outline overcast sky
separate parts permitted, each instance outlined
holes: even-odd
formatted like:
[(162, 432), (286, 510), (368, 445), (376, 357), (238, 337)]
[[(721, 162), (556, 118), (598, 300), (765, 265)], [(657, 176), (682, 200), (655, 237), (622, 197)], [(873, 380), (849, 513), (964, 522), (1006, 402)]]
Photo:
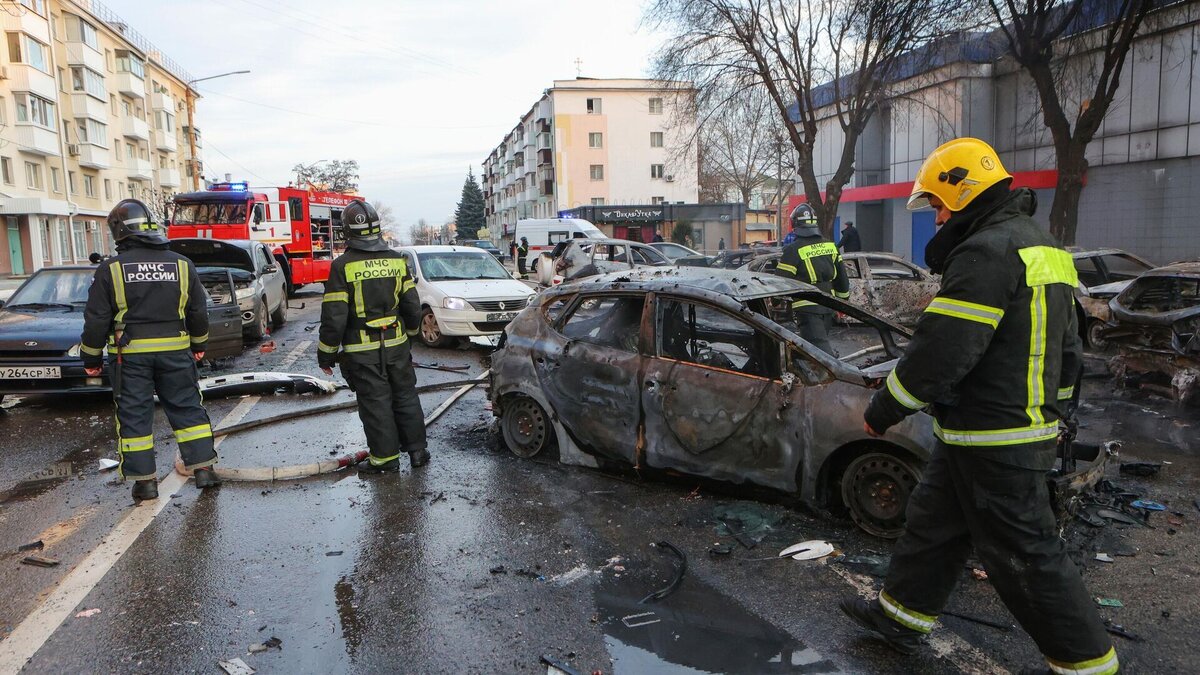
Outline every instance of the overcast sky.
[(367, 198), (387, 203), (404, 226), (423, 218), (440, 225), (453, 211), (469, 166), (479, 175), (481, 161), (553, 81), (576, 76), (575, 59), (581, 59), (584, 77), (644, 77), (657, 39), (641, 24), (645, 0), (206, 0), (102, 0), (196, 78), (247, 68), (251, 73), (201, 82), (196, 124), (203, 136), (206, 175), (212, 179), (228, 173), (260, 185), (287, 185), (294, 164), (325, 159), (357, 159), (361, 166), (361, 191)]

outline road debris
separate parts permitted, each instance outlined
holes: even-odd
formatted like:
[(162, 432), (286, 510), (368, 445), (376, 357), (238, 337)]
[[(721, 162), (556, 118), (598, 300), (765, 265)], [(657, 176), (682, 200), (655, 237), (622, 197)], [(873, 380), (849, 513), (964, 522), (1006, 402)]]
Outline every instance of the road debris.
[(16, 550), (20, 552), (35, 550), (42, 550), (45, 545), (43, 540), (39, 540), (25, 544), (19, 545)]
[(58, 566), (61, 562), (57, 559), (36, 555), (33, 555), (24, 557), (21, 562), (28, 565), (48, 568)]
[(98, 460), (99, 466), (99, 470), (102, 472), (111, 470), (117, 468), (119, 465), (119, 461), (106, 458), (102, 458)]
[(686, 555), (671, 543), (664, 541), (660, 541), (653, 545), (660, 549), (667, 549), (674, 553), (678, 558), (680, 562), (672, 579), (666, 587), (651, 593), (640, 600), (638, 604), (644, 604), (648, 602), (662, 600), (677, 590), (682, 583), (684, 577), (687, 569), (688, 563)]
[(327, 557), (334, 557), (343, 555), (343, 550), (332, 550), (326, 552), (325, 555)]
[(1162, 504), (1154, 501), (1138, 499), (1130, 503), (1132, 507), (1148, 511), (1165, 511), (1166, 507)]
[(226, 661), (219, 661), (218, 666), (228, 675), (252, 675), (257, 671), (248, 665), (240, 658), (236, 658)]
[(1121, 600), (1114, 598), (1107, 598), (1097, 597), (1094, 598), (1097, 605), (1101, 607), (1121, 608), (1125, 607)]
[(286, 393), (302, 395), (311, 393), (332, 394), (342, 387), (335, 383), (308, 374), (268, 372), (245, 372), (199, 379), (199, 389), (206, 399), (252, 395), (271, 395), (279, 393)]
[(1119, 474), (1143, 477), (1149, 477), (1157, 475), (1164, 464), (1157, 462), (1127, 462), (1119, 464)]
[(860, 554), (854, 555), (843, 556), (838, 562), (849, 567), (855, 568), (864, 573), (877, 577), (882, 577), (886, 576), (890, 562), (890, 555), (871, 555)]
[(78, 612), (73, 616), (76, 618), (86, 618), (94, 616), (102, 612), (101, 608), (93, 608), (91, 609), (83, 610)]
[(1142, 642), (1143, 638), (1139, 635), (1130, 631), (1121, 625), (1112, 623), (1111, 620), (1105, 620), (1104, 624), (1107, 632), (1114, 635), (1120, 636), (1135, 642)]
[(818, 559), (833, 553), (834, 549), (833, 545), (826, 541), (822, 540), (810, 540), (787, 547), (779, 553), (777, 557), (791, 557), (792, 559), (801, 561)]
[(259, 353), (266, 354), (275, 351), (276, 345), (273, 340), (262, 344), (259, 349)]
[(272, 636), (272, 637), (259, 643), (255, 643), (248, 646), (248, 652), (252, 654), (264, 652), (273, 649), (277, 649), (281, 650), (282, 642), (279, 638)]
[(661, 622), (661, 618), (656, 618), (655, 612), (645, 612), (643, 613), (628, 615), (621, 618), (622, 624), (629, 628), (636, 628)]
[(1100, 552), (1095, 555), (1094, 559), (1099, 562), (1112, 563), (1114, 562), (1114, 558), (1107, 553)]
[(972, 575), (976, 580), (983, 581), (988, 580), (988, 574), (985, 569), (973, 568), (971, 570)]
[(444, 365), (437, 363), (431, 363), (427, 364), (423, 363), (419, 363), (414, 361), (412, 365), (416, 368), (458, 373), (468, 370), (471, 367), (468, 365)]
[(576, 670), (565, 663), (547, 654), (543, 654), (540, 658), (541, 662), (548, 666), (547, 675), (556, 675), (556, 673), (561, 673), (565, 675), (581, 675), (580, 671)]

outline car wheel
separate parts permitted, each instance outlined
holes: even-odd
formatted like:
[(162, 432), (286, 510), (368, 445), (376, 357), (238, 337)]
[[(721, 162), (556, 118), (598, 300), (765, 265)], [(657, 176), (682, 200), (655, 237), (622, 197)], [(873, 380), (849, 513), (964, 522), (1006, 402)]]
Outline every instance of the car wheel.
[(436, 318), (433, 312), (430, 308), (424, 308), (422, 312), (420, 327), (418, 334), (422, 342), (427, 346), (437, 348), (445, 347), (449, 345), (454, 341), (452, 337), (444, 335), (441, 331)]
[(277, 328), (286, 323), (288, 310), (288, 301), (286, 295), (281, 301), (278, 308), (273, 312), (271, 314), (271, 321), (273, 326)]
[(516, 455), (523, 458), (533, 458), (545, 450), (551, 444), (552, 430), (548, 416), (539, 404), (530, 397), (520, 396), (507, 401), (504, 405), (501, 422), (501, 431), (507, 447)]
[(269, 335), (269, 320), (267, 307), (265, 301), (261, 299), (255, 303), (254, 311), (254, 321), (247, 331), (247, 335), (251, 341), (259, 341)]
[(1087, 326), (1087, 342), (1089, 346), (1098, 351), (1105, 351), (1109, 345), (1109, 341), (1102, 336), (1103, 331), (1109, 326), (1099, 319), (1089, 319)]
[(894, 455), (883, 452), (870, 452), (853, 460), (843, 473), (841, 485), (842, 497), (855, 523), (868, 533), (885, 538), (897, 538), (903, 532), (907, 502), (919, 480), (920, 472), (906, 460)]

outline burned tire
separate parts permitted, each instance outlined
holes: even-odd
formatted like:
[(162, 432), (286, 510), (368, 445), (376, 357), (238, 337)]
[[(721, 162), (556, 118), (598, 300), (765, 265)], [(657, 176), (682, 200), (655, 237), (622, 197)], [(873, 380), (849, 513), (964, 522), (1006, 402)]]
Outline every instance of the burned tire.
[(1109, 346), (1109, 342), (1102, 335), (1103, 331), (1108, 327), (1104, 322), (1097, 319), (1089, 319), (1087, 325), (1087, 332), (1086, 337), (1087, 341), (1087, 345), (1097, 351), (1105, 351)]
[(540, 405), (530, 397), (519, 396), (505, 402), (501, 420), (501, 431), (506, 445), (516, 455), (526, 459), (535, 457), (544, 451), (551, 443), (553, 432), (549, 418)]
[(919, 480), (920, 472), (909, 460), (883, 452), (869, 452), (853, 460), (843, 474), (841, 482), (842, 498), (856, 524), (866, 532), (884, 538), (897, 538), (903, 532), (907, 502)]

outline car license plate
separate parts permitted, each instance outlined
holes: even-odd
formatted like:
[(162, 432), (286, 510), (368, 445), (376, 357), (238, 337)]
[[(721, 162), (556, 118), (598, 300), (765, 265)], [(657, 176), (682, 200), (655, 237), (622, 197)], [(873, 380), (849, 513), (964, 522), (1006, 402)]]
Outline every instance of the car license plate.
[(57, 379), (61, 378), (61, 369), (57, 366), (0, 366), (0, 379)]
[(486, 321), (489, 322), (510, 321), (517, 316), (517, 312), (503, 312), (499, 313), (490, 313), (486, 315)]

